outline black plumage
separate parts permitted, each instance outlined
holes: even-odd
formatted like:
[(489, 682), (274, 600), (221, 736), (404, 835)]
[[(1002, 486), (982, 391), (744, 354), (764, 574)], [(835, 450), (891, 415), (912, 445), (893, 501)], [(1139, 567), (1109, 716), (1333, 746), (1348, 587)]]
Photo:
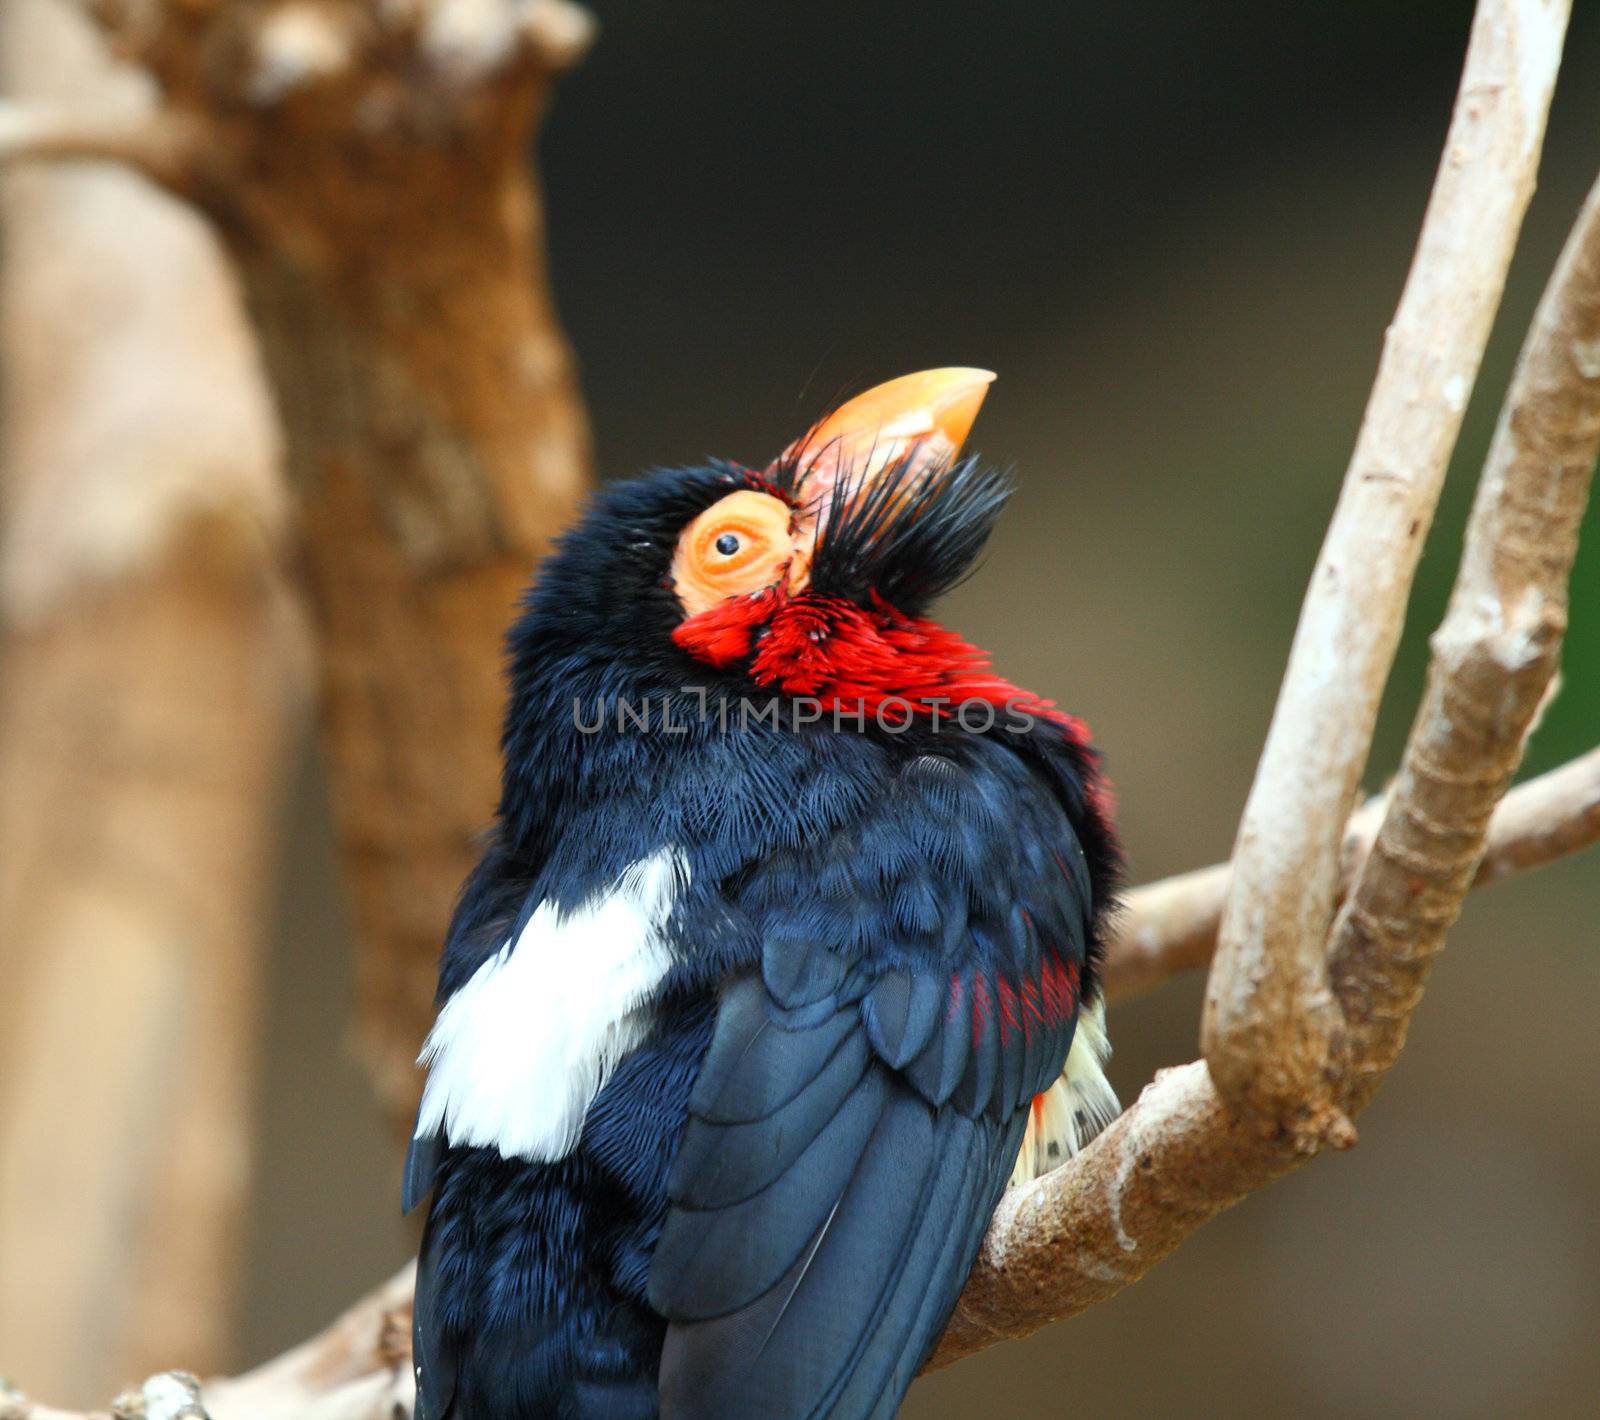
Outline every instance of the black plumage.
[[(423, 1129), (406, 1163), (406, 1206), (433, 1194), (419, 1268), (416, 1327), (420, 1420), (498, 1420), (891, 1415), (946, 1322), (1016, 1155), (1032, 1102), (1061, 1072), (1082, 1000), (1094, 994), (1098, 927), (1111, 899), (1117, 852), (1097, 794), (1098, 763), (1073, 722), (1046, 713), (972, 733), (953, 723), (805, 723), (782, 693), (773, 722), (721, 715), (757, 694), (746, 663), (711, 666), (673, 641), (684, 613), (665, 574), (680, 529), (733, 489), (785, 487), (723, 464), (609, 486), (548, 563), (512, 635), (505, 785), (493, 839), (465, 891), (443, 955), (441, 1006), (499, 954), (544, 903), (569, 911), (610, 891), (630, 867), (669, 847), (683, 866), (662, 934), (671, 960), (642, 1008), (642, 1035), (598, 1087), (574, 1147), (559, 1159), (512, 1158)], [(915, 476), (868, 509), (839, 505), (840, 537), (812, 590), (882, 612), (886, 586), (917, 603), (966, 570), (1004, 500), (1003, 482), (965, 463), (924, 489)], [(582, 714), (647, 701), (682, 733), (584, 732)], [(935, 518), (920, 534), (904, 520), (919, 503)]]

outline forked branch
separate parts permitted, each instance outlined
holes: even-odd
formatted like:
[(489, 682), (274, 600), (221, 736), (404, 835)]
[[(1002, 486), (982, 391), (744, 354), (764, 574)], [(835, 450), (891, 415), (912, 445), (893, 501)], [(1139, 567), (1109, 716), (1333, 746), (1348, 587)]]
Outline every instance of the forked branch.
[[(1598, 183), (1571, 235), (1530, 330), (1484, 471), (1449, 612), (1435, 639), (1428, 688), (1377, 835), (1324, 950), (1330, 950), (1338, 1023), (1317, 1071), (1339, 1110), (1352, 1116), (1365, 1106), (1398, 1056), (1427, 971), (1480, 868), (1495, 807), (1504, 795), (1559, 659), (1569, 579), (1600, 439), (1600, 196)], [(1066, 1166), (1003, 1200), (936, 1364), (1076, 1313), (1134, 1281), (1203, 1222), (1307, 1158), (1306, 1139), (1289, 1129), (1269, 1130), (1219, 1096), (1212, 1067), (1199, 1062), (1163, 1073), (1112, 1127)], [(1586, 774), (1562, 773), (1554, 787), (1584, 805), (1593, 766), (1579, 761)], [(1534, 802), (1550, 805), (1551, 785), (1529, 788)], [(1557, 845), (1575, 841), (1564, 829), (1548, 836)], [(1237, 968), (1219, 955), (1212, 973)]]
[(1477, 9), (1457, 103), (1411, 270), (1392, 324), (1343, 488), (1305, 599), (1274, 716), (1239, 830), (1202, 1025), (1204, 1055), (1221, 1093), (1267, 1129), (1286, 1129), (1303, 1148), (1350, 1136), (1348, 1124), (1330, 1098), (1323, 1071), (1340, 1013), (1328, 987), (1323, 949), (1338, 886), (1341, 842), (1367, 759), (1378, 708), (1400, 637), (1409, 592), (1534, 184), (1571, 0), (1482, 0)]
[[(1217, 931), (1232, 876), (1232, 864), (1224, 863), (1198, 869), (1133, 889), (1127, 896), (1108, 948), (1103, 978), (1108, 999), (1113, 1003), (1144, 996), (1177, 975), (1206, 966), (1214, 953)], [(1480, 887), (1556, 861), (1600, 841), (1600, 747), (1565, 765), (1516, 787), (1496, 806), (1472, 886)], [(1338, 898), (1342, 903), (1354, 875), (1376, 838), (1386, 800), (1381, 796), (1369, 801), (1349, 820), (1344, 837)]]
[(1367, 855), (1333, 931), (1330, 953), (1331, 980), (1346, 1024), (1338, 1043), (1337, 1074), (1345, 1108), (1363, 1108), (1400, 1051), (1426, 977), (1482, 861), (1493, 813), (1522, 758), (1525, 741), (1558, 667), (1568, 611), (1568, 587), (1600, 442), (1600, 188), (1598, 183), (1585, 204), (1531, 325), (1477, 492), (1452, 601), (1434, 640), (1427, 685), (1372, 852)]

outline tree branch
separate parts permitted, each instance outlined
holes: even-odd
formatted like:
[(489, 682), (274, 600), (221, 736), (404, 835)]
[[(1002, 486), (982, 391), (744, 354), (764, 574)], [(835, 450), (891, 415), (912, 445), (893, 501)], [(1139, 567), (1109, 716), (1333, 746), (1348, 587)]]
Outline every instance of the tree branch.
[(411, 1305), (415, 1267), (409, 1264), (346, 1312), (331, 1327), (296, 1348), (242, 1376), (207, 1384), (204, 1402), (212, 1420), (370, 1420), (410, 1413), (415, 1393), (411, 1357)]
[(1600, 841), (1600, 749), (1596, 749), (1562, 767), (1512, 790), (1493, 813), (1485, 851), (1473, 881), (1474, 887), (1492, 884), (1521, 871), (1543, 867)]
[(136, 170), (165, 187), (183, 189), (201, 144), (199, 125), (172, 111), (159, 111), (131, 118), (127, 114), (62, 111), (0, 99), (0, 165), (76, 160), (109, 161)]
[(1123, 1115), (1066, 1165), (1003, 1197), (955, 1314), (928, 1368), (937, 1369), (1001, 1340), (1018, 1338), (1108, 1299), (1178, 1247), (1200, 1225), (1304, 1160), (1287, 1139), (1248, 1128), (1219, 1098), (1202, 1061), (1162, 1071)]
[[(1342, 1026), (1322, 1069), (1339, 1108), (1353, 1115), (1363, 1109), (1398, 1056), (1427, 971), (1480, 868), (1492, 813), (1506, 789), (1558, 661), (1569, 577), (1600, 437), (1600, 190), (1597, 182), (1547, 288), (1522, 353), (1475, 503), (1452, 604), (1436, 637), (1428, 687), (1372, 851), (1364, 859), (1328, 947)], [(1115, 1124), (1066, 1166), (1004, 1199), (935, 1364), (1081, 1311), (1136, 1279), (1204, 1221), (1308, 1157), (1305, 1138), (1288, 1129), (1270, 1130), (1219, 1100), (1209, 1067), (1198, 1063), (1162, 1074)], [(1593, 755), (1555, 776), (1555, 788), (1582, 801), (1594, 792)], [(1547, 836), (1557, 847), (1583, 837), (1564, 830)], [(1532, 802), (1549, 804), (1553, 790), (1531, 787)], [(1573, 818), (1594, 816), (1590, 803)]]
[(1399, 1052), (1426, 978), (1480, 866), (1493, 813), (1521, 759), (1526, 739), (1557, 668), (1567, 620), (1568, 586), (1600, 440), (1600, 188), (1599, 182), (1589, 195), (1534, 317), (1478, 489), (1451, 604), (1433, 640), (1428, 682), (1372, 851), (1366, 857), (1332, 935), (1329, 972), (1346, 1024), (1339, 1043), (1342, 1087), (1347, 1107), (1362, 1108)]
[[(1114, 1003), (1148, 994), (1176, 975), (1205, 966), (1213, 955), (1217, 931), (1232, 874), (1232, 865), (1225, 862), (1168, 878), (1129, 891), (1108, 947), (1102, 977), (1108, 999)], [(1473, 888), (1549, 864), (1600, 841), (1600, 747), (1563, 766), (1514, 788), (1494, 810)], [(1367, 802), (1349, 821), (1343, 841), (1339, 897), (1342, 902), (1355, 872), (1377, 835), (1385, 800), (1381, 795)]]
[[(1505, 791), (1556, 665), (1565, 618), (1566, 590), (1600, 429), (1600, 191), (1582, 213), (1535, 318), (1486, 466), (1450, 611), (1437, 635), (1429, 687), (1372, 852), (1367, 855), (1330, 941), (1340, 1029), (1327, 1054), (1283, 1067), (1279, 1051), (1300, 1049), (1306, 1036), (1290, 1019), (1279, 1029), (1244, 1021), (1279, 1083), (1309, 1066), (1314, 1076), (1300, 1087), (1333, 1096), (1335, 1111), (1359, 1112), (1397, 1056), (1426, 970), (1478, 869), (1493, 809)], [(1293, 1167), (1320, 1142), (1354, 1142), (1342, 1112), (1297, 1131), (1290, 1117), (1303, 1104), (1267, 1095), (1284, 1127), (1262, 1130), (1260, 1116), (1219, 1099), (1217, 1062), (1209, 1060), (1160, 1075), (1126, 1114), (1069, 1164), (1003, 1201), (935, 1364), (1074, 1313), (1132, 1282), (1214, 1214)], [(1256, 1007), (1252, 987), (1230, 985), (1229, 972), (1273, 970), (1277, 955), (1302, 955), (1301, 942), (1265, 936), (1253, 957), (1227, 931), (1234, 902), (1245, 901), (1263, 922), (1272, 904), (1244, 896), (1236, 881), (1212, 975), (1223, 987), (1212, 996)], [(1335, 575), (1331, 588), (1344, 603), (1326, 625), (1345, 629), (1366, 588)], [(1493, 30), (1481, 5), (1474, 44)], [(1329, 848), (1328, 872), (1338, 880), (1338, 839)], [(1297, 1002), (1320, 1012), (1314, 984)], [(1326, 923), (1316, 926), (1319, 982)], [(1432, 275), (1419, 268), (1412, 283), (1432, 288)], [(1338, 512), (1328, 546), (1339, 541)]]
[[(415, 1264), (409, 1264), (320, 1333), (288, 1352), (239, 1377), (201, 1383), (183, 1372), (163, 1372), (116, 1398), (109, 1412), (111, 1420), (397, 1420), (410, 1415), (415, 1399), (411, 1365), (410, 1320)], [(0, 1382), (0, 1420), (99, 1420), (105, 1411), (83, 1416), (33, 1404)]]
[(1480, 0), (1450, 131), (1406, 288), (1392, 324), (1337, 508), (1311, 579), (1268, 737), (1240, 827), (1202, 1024), (1204, 1055), (1221, 1094), (1269, 1127), (1287, 1128), (1306, 1148), (1349, 1133), (1321, 1078), (1339, 1012), (1327, 987), (1324, 945), (1338, 884), (1340, 843), (1365, 766), (1378, 707), (1402, 629), (1407, 596), (1472, 388), (1534, 181), (1570, 0)]

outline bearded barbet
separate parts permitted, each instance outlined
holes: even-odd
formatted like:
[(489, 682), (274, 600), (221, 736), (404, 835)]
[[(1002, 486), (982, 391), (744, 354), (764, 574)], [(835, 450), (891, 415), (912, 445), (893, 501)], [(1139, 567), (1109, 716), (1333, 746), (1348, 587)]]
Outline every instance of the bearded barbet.
[(443, 953), (436, 1022), (421, 1054), (428, 1076), (403, 1181), (406, 1209), (431, 1197), (418, 1268), (414, 1331), (419, 1420), (779, 1420), (892, 1416), (946, 1326), (1001, 1193), (1064, 1160), (1115, 1114), (1096, 965), (1119, 864), (1100, 761), (1081, 722), (997, 676), (983, 653), (926, 616), (931, 603), (972, 568), (1010, 492), (1007, 477), (959, 452), (993, 375), (943, 368), (896, 379), (844, 404), (761, 471), (729, 462), (665, 471), (604, 487), (546, 562), (511, 633), (503, 786), (492, 837), (460, 900)]

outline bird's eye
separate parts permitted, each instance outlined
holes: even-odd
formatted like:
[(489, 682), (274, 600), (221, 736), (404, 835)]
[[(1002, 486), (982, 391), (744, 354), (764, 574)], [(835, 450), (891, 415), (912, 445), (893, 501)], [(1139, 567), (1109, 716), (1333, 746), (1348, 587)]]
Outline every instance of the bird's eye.
[(780, 498), (747, 488), (725, 496), (692, 521), (680, 536), (672, 568), (672, 581), (685, 610), (693, 615), (731, 596), (742, 596), (774, 585), (782, 579), (796, 553), (791, 510)]

